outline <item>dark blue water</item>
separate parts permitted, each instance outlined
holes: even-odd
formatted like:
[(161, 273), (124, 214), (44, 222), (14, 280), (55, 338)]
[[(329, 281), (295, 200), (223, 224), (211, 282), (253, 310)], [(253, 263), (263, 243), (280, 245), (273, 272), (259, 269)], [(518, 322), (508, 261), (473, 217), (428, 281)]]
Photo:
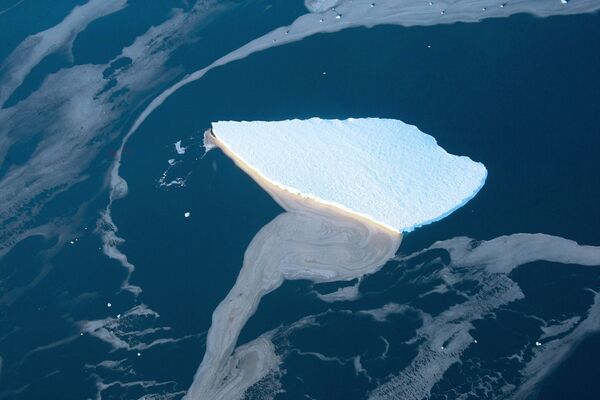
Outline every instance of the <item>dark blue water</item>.
[[(81, 399), (94, 395), (97, 373), (106, 381), (123, 379), (123, 374), (88, 367), (101, 361), (125, 359), (136, 375), (129, 380), (171, 381), (163, 392), (173, 393), (187, 389), (204, 352), (204, 332), (209, 328), (212, 312), (234, 283), (245, 250), (255, 233), (282, 210), (218, 150), (203, 156), (201, 134), (215, 120), (276, 120), (317, 116), (324, 118), (379, 117), (400, 119), (435, 137), (448, 152), (467, 155), (485, 164), (490, 174), (485, 186), (473, 200), (446, 219), (406, 235), (398, 253), (411, 254), (437, 241), (465, 235), (482, 241), (521, 232), (541, 232), (574, 240), (581, 244), (599, 245), (600, 147), (600, 15), (590, 15), (541, 19), (521, 15), (477, 24), (405, 28), (387, 26), (320, 35), (266, 51), (215, 70), (179, 91), (150, 116), (125, 147), (121, 174), (129, 183), (129, 195), (113, 205), (113, 217), (125, 242), (120, 248), (137, 267), (131, 282), (144, 290), (138, 299), (119, 289), (126, 271), (102, 254), (94, 223), (102, 196), (88, 206), (77, 245), (54, 251), (52, 239), (31, 238), (15, 247), (0, 263), (4, 301), (0, 316), (0, 354), (3, 360), (0, 384), (4, 397), (24, 399)], [(289, 282), (265, 297), (240, 336), (240, 343), (313, 314), (321, 324), (274, 339), (284, 357), (282, 382), (286, 392), (276, 398), (360, 399), (393, 374), (408, 366), (418, 351), (410, 342), (422, 323), (413, 311), (391, 316), (386, 324), (355, 314), (390, 303), (409, 304), (434, 316), (468, 299), (454, 292), (418, 298), (436, 285), (436, 280), (418, 282), (449, 262), (444, 251), (431, 251), (415, 262), (393, 261), (361, 284), (361, 300), (330, 304), (319, 301), (311, 290), (333, 291), (339, 284), (313, 285), (308, 282)], [(525, 293), (525, 297), (474, 323), (473, 335), (483, 344), (463, 353), (463, 363), (454, 365), (433, 388), (432, 398), (452, 398), (471, 391), (482, 370), (502, 371), (501, 383), (519, 384), (518, 365), (509, 358), (541, 334), (532, 314), (546, 320), (586, 314), (592, 295), (583, 288), (599, 289), (600, 273), (590, 268), (539, 262), (517, 268), (511, 275)], [(208, 24), (200, 39), (175, 52), (172, 61), (191, 71), (273, 27), (291, 21), (302, 9), (278, 5), (263, 12), (259, 6), (252, 12), (265, 17), (252, 23), (241, 10), (232, 13), (226, 24)], [(77, 321), (99, 319), (122, 313), (142, 302), (157, 312), (161, 318), (133, 320), (130, 331), (169, 326), (168, 337), (188, 339), (141, 351), (116, 349), (86, 334), (81, 337)], [(121, 19), (135, 19), (131, 10), (91, 24), (73, 45), (75, 63), (107, 62), (147, 25), (163, 19), (171, 3), (155, 4), (123, 34), (110, 28)], [(598, 398), (598, 336), (585, 339), (563, 364), (542, 382), (539, 399)], [(56, 207), (79, 203), (102, 178), (100, 172), (110, 158), (112, 146), (90, 171), (99, 177), (55, 201)], [(170, 158), (180, 161), (174, 175), (187, 178), (185, 188), (163, 188), (157, 183)], [(49, 59), (23, 88), (22, 97), (39, 86), (44, 75), (62, 65), (60, 60)], [(103, 398), (138, 398), (146, 392), (139, 388), (113, 387), (103, 392)], [(13, 20), (0, 28), (1, 37), (10, 37), (12, 47), (30, 32), (18, 29)], [(43, 22), (28, 14), (32, 33), (54, 23), (52, 11)], [(317, 352), (339, 358), (340, 362), (322, 362), (301, 352)], [(358, 354), (370, 376), (357, 374), (350, 360)], [(31, 349), (70, 337), (58, 346), (26, 355)], [(32, 144), (26, 143), (13, 156), (16, 163), (30, 151)], [(189, 151), (176, 155), (173, 143), (182, 139)], [(475, 389), (465, 398), (482, 398), (490, 395)], [(382, 336), (391, 343), (386, 359), (379, 358), (385, 347)], [(475, 290), (476, 283), (465, 281), (461, 291)], [(248, 32), (242, 38), (230, 29), (236, 26)], [(97, 48), (98, 35), (108, 39)]]

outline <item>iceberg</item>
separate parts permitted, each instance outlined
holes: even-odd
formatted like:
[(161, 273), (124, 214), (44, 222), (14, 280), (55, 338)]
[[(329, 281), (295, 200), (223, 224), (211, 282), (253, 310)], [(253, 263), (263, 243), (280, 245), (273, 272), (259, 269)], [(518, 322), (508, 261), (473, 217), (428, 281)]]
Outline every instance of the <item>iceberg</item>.
[(477, 194), (486, 180), (487, 171), (484, 165), (467, 157), (448, 154), (433, 137), (422, 132), (416, 127), (398, 120), (373, 118), (330, 120), (312, 118), (307, 120), (291, 120), (272, 122), (259, 121), (251, 122), (219, 121), (212, 124), (212, 130), (205, 135), (205, 142), (219, 147), (263, 187), (270, 185), (289, 193), (373, 222), (395, 232), (409, 232), (415, 228), (443, 218), (462, 206)]

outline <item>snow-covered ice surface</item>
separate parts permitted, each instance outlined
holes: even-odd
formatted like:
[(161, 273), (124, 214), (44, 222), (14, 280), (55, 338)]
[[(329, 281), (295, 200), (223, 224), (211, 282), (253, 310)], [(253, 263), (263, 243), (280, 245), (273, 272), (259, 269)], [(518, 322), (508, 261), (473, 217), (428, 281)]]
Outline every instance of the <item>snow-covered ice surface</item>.
[(213, 122), (213, 134), (231, 151), (263, 177), (278, 187), (367, 218), (395, 231), (402, 232), (441, 219), (463, 205), (477, 193), (485, 182), (487, 171), (484, 165), (468, 158), (449, 154), (439, 146), (434, 138), (399, 120), (373, 118), (340, 120), (327, 120), (312, 118), (308, 120), (291, 120), (275, 122)]

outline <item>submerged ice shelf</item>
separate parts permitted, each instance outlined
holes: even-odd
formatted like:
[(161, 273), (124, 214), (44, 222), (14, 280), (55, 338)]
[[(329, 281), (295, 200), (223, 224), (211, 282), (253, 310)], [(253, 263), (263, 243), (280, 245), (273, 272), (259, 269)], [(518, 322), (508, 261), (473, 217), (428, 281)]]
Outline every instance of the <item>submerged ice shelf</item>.
[(398, 120), (370, 118), (341, 120), (327, 120), (312, 118), (307, 120), (290, 120), (274, 122), (244, 122), (224, 121), (213, 123), (212, 140), (256, 179), (264, 179), (269, 183), (287, 191), (368, 219), (396, 232), (405, 232), (445, 217), (474, 197), (484, 184), (487, 174), (486, 166), (467, 157), (448, 154), (433, 137), (422, 132), (416, 127)]

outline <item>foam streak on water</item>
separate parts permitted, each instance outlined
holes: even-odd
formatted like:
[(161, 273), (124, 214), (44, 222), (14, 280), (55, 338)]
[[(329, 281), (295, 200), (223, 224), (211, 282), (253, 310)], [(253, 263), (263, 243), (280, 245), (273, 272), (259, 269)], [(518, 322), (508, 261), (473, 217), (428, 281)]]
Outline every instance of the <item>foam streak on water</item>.
[(264, 377), (277, 366), (279, 361), (267, 336), (263, 337), (236, 351), (232, 358), (239, 334), (246, 322), (255, 312), (262, 297), (280, 286), (285, 279), (309, 279), (319, 283), (340, 280), (350, 280), (375, 271), (393, 256), (399, 245), (400, 237), (379, 229), (374, 225), (355, 220), (319, 213), (296, 212), (283, 213), (266, 225), (256, 234), (245, 253), (243, 265), (234, 286), (213, 313), (212, 324), (207, 336), (206, 353), (186, 397), (190, 400), (209, 399), (239, 399), (249, 387)]

